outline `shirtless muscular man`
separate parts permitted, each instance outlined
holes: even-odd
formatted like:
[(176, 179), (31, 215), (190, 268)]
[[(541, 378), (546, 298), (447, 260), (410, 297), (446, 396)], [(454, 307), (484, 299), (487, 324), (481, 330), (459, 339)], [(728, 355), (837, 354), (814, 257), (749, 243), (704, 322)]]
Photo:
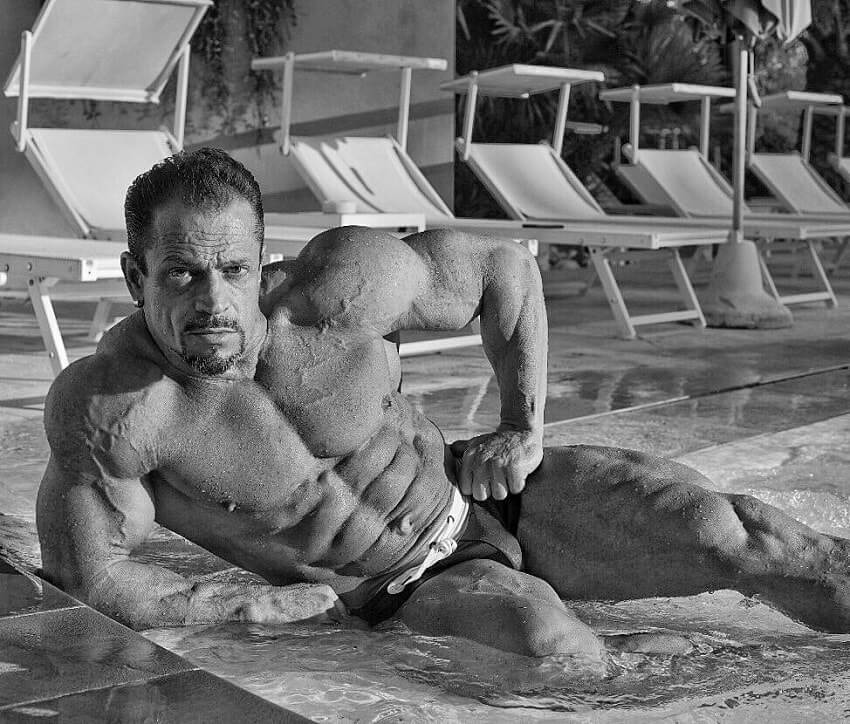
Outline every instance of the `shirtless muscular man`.
[[(133, 182), (125, 203), (129, 247), (121, 262), (137, 311), (105, 335), (95, 354), (73, 363), (57, 377), (47, 398), (45, 422), (51, 453), (39, 494), (37, 511), (44, 575), (80, 599), (135, 628), (237, 620), (275, 623), (344, 611), (373, 623), (396, 615), (417, 632), (463, 636), (521, 654), (599, 653), (603, 644), (561, 601), (686, 595), (725, 587), (760, 596), (789, 615), (821, 630), (850, 632), (849, 541), (819, 534), (749, 496), (712, 493), (704, 476), (685, 466), (632, 451), (584, 446), (542, 448), (548, 326), (535, 260), (519, 244), (437, 229), (399, 238), (360, 226), (333, 229), (313, 238), (296, 260), (262, 268), (263, 216), (259, 187), (247, 171), (221, 151), (204, 149), (167, 158)], [(502, 397), (498, 430), (448, 447), (439, 430), (399, 393), (400, 360), (388, 336), (399, 330), (458, 330), (477, 316)], [(194, 581), (159, 566), (134, 562), (130, 556), (156, 522), (260, 577), (269, 585)]]

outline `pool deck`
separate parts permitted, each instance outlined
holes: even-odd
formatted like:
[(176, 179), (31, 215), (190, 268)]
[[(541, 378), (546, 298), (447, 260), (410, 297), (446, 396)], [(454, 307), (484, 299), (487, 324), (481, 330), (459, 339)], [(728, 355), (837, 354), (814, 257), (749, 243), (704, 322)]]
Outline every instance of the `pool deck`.
[[(550, 325), (549, 386), (546, 422), (546, 444), (593, 443), (631, 447), (680, 458), (713, 475), (721, 487), (731, 489), (742, 475), (769, 477), (778, 491), (776, 480), (808, 470), (846, 481), (850, 435), (850, 270), (842, 270), (834, 279), (840, 307), (830, 310), (819, 304), (793, 308), (794, 326), (783, 330), (697, 330), (681, 323), (642, 329), (638, 340), (619, 340), (599, 286), (578, 295), (577, 272), (549, 271), (544, 276)], [(4, 464), (0, 479), (0, 537), (0, 720), (27, 721), (58, 715), (94, 721), (154, 720), (159, 721), (304, 721), (300, 717), (208, 673), (85, 606), (32, 575), (30, 562), (12, 556), (14, 525), (33, 526), (32, 491), (47, 450), (39, 428), (44, 398), (52, 378), (31, 309), (25, 302), (4, 299), (0, 304), (0, 451)], [(404, 391), (452, 439), (488, 430), (498, 419), (498, 392), (483, 351), (475, 348), (404, 360)], [(635, 312), (675, 300), (661, 267), (625, 269), (623, 288)], [(72, 360), (94, 351), (85, 336), (94, 305), (82, 302), (57, 303), (57, 313)], [(778, 278), (785, 285), (809, 287), (811, 278), (792, 279), (786, 275)], [(705, 274), (696, 277), (697, 292), (705, 290)], [(792, 454), (804, 442), (809, 457)]]

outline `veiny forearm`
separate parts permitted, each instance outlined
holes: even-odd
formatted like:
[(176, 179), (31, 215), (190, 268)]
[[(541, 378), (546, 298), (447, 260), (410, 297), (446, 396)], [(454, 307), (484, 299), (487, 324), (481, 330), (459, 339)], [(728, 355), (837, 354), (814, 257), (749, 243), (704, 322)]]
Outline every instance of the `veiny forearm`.
[(481, 328), (485, 351), (493, 366), (500, 389), (501, 401), (501, 426), (506, 429), (542, 431), (546, 386), (546, 374), (548, 345), (546, 312), (540, 275), (535, 260), (520, 245), (501, 249), (492, 255), (481, 307)]
[(285, 623), (323, 615), (334, 608), (336, 596), (327, 586), (319, 584), (296, 584), (289, 586), (276, 586), (248, 583), (195, 582), (164, 568), (122, 560), (113, 564), (87, 582), (82, 590), (72, 592), (93, 607), (134, 629), (239, 621)]

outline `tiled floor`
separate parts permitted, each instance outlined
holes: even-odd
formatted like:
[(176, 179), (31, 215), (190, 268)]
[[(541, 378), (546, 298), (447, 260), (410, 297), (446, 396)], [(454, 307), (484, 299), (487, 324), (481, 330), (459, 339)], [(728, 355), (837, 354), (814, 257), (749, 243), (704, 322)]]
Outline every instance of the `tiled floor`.
[[(619, 340), (599, 288), (578, 297), (569, 275), (551, 272), (546, 280), (550, 327), (549, 384), (546, 444), (585, 442), (633, 447), (678, 457), (711, 474), (720, 486), (733, 486), (744, 473), (780, 496), (784, 480), (818, 470), (824, 492), (845, 479), (850, 463), (837, 439), (850, 431), (850, 273), (836, 282), (842, 306), (835, 311), (816, 306), (795, 309), (795, 326), (785, 330), (695, 330), (679, 324), (644, 330), (637, 341)], [(96, 721), (154, 720), (293, 721), (299, 717), (212, 676), (84, 606), (29, 574), (38, 565), (34, 536), (34, 495), (48, 451), (39, 426), (44, 397), (52, 376), (30, 310), (23, 302), (0, 303), (0, 490), (0, 554), (22, 566), (26, 573), (0, 561), (0, 720), (31, 720), (60, 715), (67, 720)], [(498, 393), (490, 368), (480, 348), (404, 360), (404, 389), (421, 409), (440, 425), (448, 439), (477, 434), (498, 422)], [(179, 558), (188, 571), (217, 570), (219, 561), (161, 533), (144, 548), (142, 559)], [(93, 305), (68, 302), (57, 307), (72, 359), (93, 350), (84, 338)], [(647, 311), (661, 297), (668, 304), (671, 298), (651, 271), (628, 272), (624, 287), (635, 312)]]
[(212, 675), (76, 601), (44, 581), (19, 571), (0, 559), (0, 720), (7, 722), (54, 720), (96, 722), (152, 721), (161, 722), (214, 721), (279, 722), (307, 721)]

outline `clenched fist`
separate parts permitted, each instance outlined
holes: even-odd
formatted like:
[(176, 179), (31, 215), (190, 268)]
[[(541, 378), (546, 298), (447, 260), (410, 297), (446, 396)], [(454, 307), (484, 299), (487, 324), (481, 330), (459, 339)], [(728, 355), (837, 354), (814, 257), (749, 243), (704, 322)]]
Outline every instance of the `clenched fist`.
[(542, 436), (539, 432), (507, 430), (499, 431), (452, 443), (451, 450), (458, 459), (458, 482), (461, 492), (466, 495), (472, 495), (475, 500), (482, 501), (490, 497), (499, 500), (505, 499), (509, 493), (520, 493), (525, 486), (526, 479), (541, 463), (543, 456)]

